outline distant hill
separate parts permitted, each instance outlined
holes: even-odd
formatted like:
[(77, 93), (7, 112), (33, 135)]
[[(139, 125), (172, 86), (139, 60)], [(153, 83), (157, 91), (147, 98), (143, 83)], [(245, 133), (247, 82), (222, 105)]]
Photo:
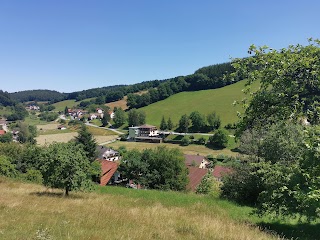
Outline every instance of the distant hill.
[(24, 90), (26, 91), (22, 91), (11, 93), (10, 92), (10, 97), (15, 100), (20, 102), (37, 101), (48, 101), (53, 103), (54, 102), (58, 102), (63, 100), (66, 99), (67, 95), (63, 93), (57, 92), (59, 91), (45, 90)]
[(163, 115), (167, 120), (170, 116), (174, 124), (178, 124), (180, 117), (184, 114), (189, 114), (193, 111), (198, 111), (203, 114), (207, 114), (214, 111), (220, 116), (223, 126), (229, 123), (233, 123), (237, 121), (237, 112), (242, 110), (240, 106), (233, 106), (233, 102), (236, 100), (240, 100), (244, 97), (244, 93), (240, 90), (244, 89), (245, 81), (241, 81), (218, 89), (196, 91), (192, 92), (184, 92), (173, 95), (166, 99), (147, 106), (140, 109), (146, 112), (147, 118), (147, 123), (159, 126)]

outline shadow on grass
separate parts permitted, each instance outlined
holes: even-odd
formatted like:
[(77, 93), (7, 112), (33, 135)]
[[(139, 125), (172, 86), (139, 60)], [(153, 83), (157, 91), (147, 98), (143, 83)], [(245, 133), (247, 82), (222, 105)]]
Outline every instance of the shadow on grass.
[(63, 192), (54, 192), (45, 191), (41, 192), (34, 192), (30, 193), (30, 195), (42, 197), (51, 197), (58, 198), (75, 199), (83, 199), (83, 197), (78, 195), (73, 194), (69, 194), (68, 196)]
[(320, 223), (310, 224), (306, 223), (289, 224), (277, 223), (279, 222), (269, 223), (262, 222), (257, 225), (262, 228), (264, 231), (273, 233), (273, 232), (287, 239), (311, 240), (320, 240)]

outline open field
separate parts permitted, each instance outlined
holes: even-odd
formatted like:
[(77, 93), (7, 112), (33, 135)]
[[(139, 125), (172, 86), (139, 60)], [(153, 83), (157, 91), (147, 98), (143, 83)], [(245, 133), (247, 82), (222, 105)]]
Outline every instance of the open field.
[(126, 106), (127, 101), (127, 97), (126, 95), (123, 99), (118, 101), (112, 102), (105, 104), (105, 105), (110, 107), (113, 111), (114, 107), (120, 107), (124, 110), (128, 109), (127, 104)]
[(278, 239), (273, 235), (262, 232), (257, 226), (250, 224), (248, 215), (250, 208), (240, 207), (228, 202), (219, 199), (180, 193), (153, 191), (149, 190), (145, 191), (113, 187), (105, 187), (97, 189), (96, 193), (71, 193), (70, 198), (64, 198), (60, 190), (48, 190), (40, 185), (28, 184), (0, 177), (0, 237), (7, 240), (16, 239), (90, 239), (94, 240), (111, 239), (226, 239), (247, 240)]
[(55, 111), (64, 111), (65, 109), (65, 107), (71, 108), (78, 105), (78, 104), (79, 103), (74, 100), (66, 100), (52, 104), (55, 106)]
[(140, 109), (146, 112), (147, 118), (147, 123), (152, 125), (159, 126), (163, 115), (167, 121), (170, 116), (174, 124), (178, 124), (180, 117), (184, 114), (189, 114), (193, 111), (198, 111), (203, 114), (207, 114), (214, 111), (219, 115), (223, 126), (229, 123), (233, 123), (237, 121), (237, 111), (242, 111), (242, 108), (238, 105), (233, 107), (233, 102), (236, 100), (240, 100), (244, 97), (244, 93), (241, 91), (244, 87), (245, 81), (243, 81), (221, 88), (217, 89), (188, 92), (184, 92), (173, 95), (166, 99), (152, 104), (148, 106), (141, 108)]
[(186, 146), (181, 146), (177, 144), (163, 143), (159, 144), (155, 143), (132, 142), (131, 142), (117, 141), (115, 142), (107, 145), (115, 148), (119, 148), (121, 146), (125, 146), (128, 150), (135, 149), (135, 148), (141, 150), (149, 148), (155, 148), (159, 146), (165, 146), (169, 148), (176, 148), (180, 149), (184, 154), (198, 155), (197, 154), (205, 156), (212, 154), (214, 156), (220, 155), (221, 154), (231, 156), (235, 156), (239, 153), (233, 152), (229, 149), (215, 150), (213, 150), (202, 145), (197, 145), (193, 144)]

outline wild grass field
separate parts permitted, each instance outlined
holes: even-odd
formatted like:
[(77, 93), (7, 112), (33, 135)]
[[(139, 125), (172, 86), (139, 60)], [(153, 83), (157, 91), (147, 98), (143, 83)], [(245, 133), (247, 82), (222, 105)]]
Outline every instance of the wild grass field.
[(152, 104), (148, 106), (141, 108), (141, 110), (145, 111), (147, 116), (146, 120), (148, 124), (159, 126), (163, 115), (167, 121), (170, 116), (174, 124), (178, 124), (180, 117), (184, 114), (189, 114), (194, 111), (198, 111), (203, 114), (207, 114), (214, 111), (219, 115), (223, 126), (229, 123), (233, 123), (237, 121), (237, 111), (241, 112), (242, 109), (240, 105), (233, 106), (233, 102), (236, 100), (241, 100), (245, 96), (242, 90), (245, 84), (245, 81), (241, 81), (234, 84), (221, 88), (217, 89), (188, 92), (184, 92), (173, 95), (166, 99)]
[(115, 187), (98, 187), (94, 193), (73, 193), (67, 198), (62, 196), (62, 191), (47, 189), (41, 185), (28, 184), (5, 178), (0, 178), (0, 238), (8, 240), (15, 239), (90, 239), (94, 240), (111, 239), (229, 239), (244, 240), (280, 239), (273, 234), (263, 232), (254, 222), (258, 220), (249, 216), (250, 208), (237, 206), (229, 202), (212, 197), (204, 197), (191, 194), (145, 190), (138, 190)]

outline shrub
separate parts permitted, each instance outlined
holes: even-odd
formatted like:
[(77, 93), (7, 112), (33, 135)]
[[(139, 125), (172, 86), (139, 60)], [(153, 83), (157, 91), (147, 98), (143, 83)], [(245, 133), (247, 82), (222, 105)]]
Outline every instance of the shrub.
[(25, 180), (30, 181), (36, 183), (42, 184), (43, 182), (43, 178), (41, 172), (38, 170), (30, 169), (24, 174), (22, 174), (22, 178)]
[(188, 146), (190, 143), (190, 139), (189, 138), (185, 136), (186, 137), (182, 138), (181, 143), (182, 146)]
[(0, 175), (2, 175), (8, 177), (15, 177), (17, 176), (17, 172), (15, 168), (15, 165), (11, 163), (9, 159), (5, 156), (0, 156)]
[(211, 135), (209, 139), (210, 145), (212, 145), (214, 147), (223, 148), (227, 147), (228, 139), (228, 134), (225, 130), (221, 129), (218, 129), (216, 133), (212, 136)]

